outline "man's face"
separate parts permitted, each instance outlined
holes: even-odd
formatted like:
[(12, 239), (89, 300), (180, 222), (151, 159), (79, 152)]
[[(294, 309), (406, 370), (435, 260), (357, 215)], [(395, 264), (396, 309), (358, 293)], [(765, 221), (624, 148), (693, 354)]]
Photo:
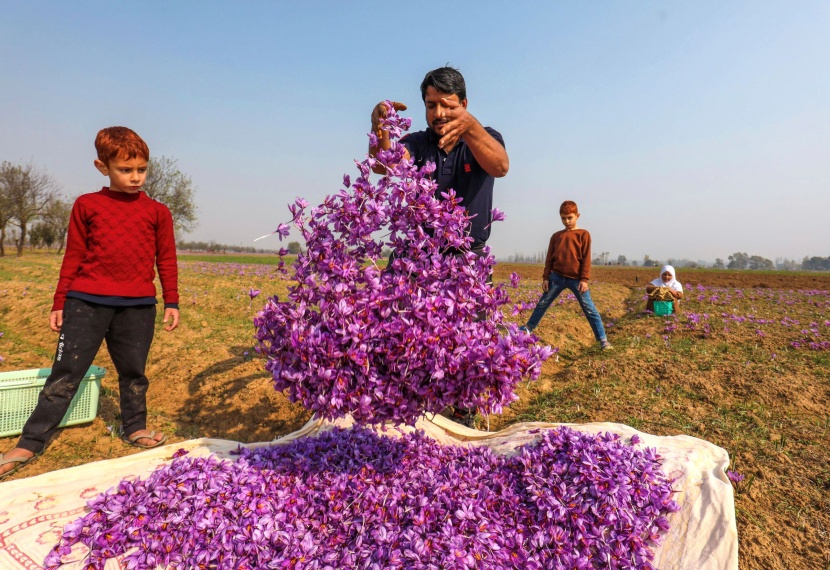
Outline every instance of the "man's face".
[(446, 115), (448, 107), (442, 104), (441, 99), (445, 98), (459, 103), (462, 107), (466, 108), (467, 104), (467, 99), (459, 100), (458, 94), (450, 94), (438, 91), (432, 85), (426, 88), (424, 101), (426, 113), (426, 122), (436, 135), (442, 136), (441, 128), (448, 122)]

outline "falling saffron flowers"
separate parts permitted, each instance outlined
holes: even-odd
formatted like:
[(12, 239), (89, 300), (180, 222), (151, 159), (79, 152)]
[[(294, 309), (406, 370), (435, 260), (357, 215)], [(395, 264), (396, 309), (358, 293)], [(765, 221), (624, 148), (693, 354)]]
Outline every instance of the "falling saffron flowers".
[[(359, 423), (413, 423), (425, 412), (438, 413), (451, 403), (496, 414), (516, 399), (514, 389), (523, 378), (537, 379), (551, 348), (537, 345), (532, 336), (507, 323), (501, 309), (510, 301), (503, 285), (487, 284), (495, 260), (487, 247), (481, 256), (470, 251), (469, 215), (452, 189), (436, 197), (436, 184), (430, 177), (436, 166), (430, 162), (420, 169), (405, 157), (405, 148), (394, 140), (410, 125), (390, 108), (383, 124), (393, 138), (390, 149), (356, 164), (360, 175), (354, 180), (345, 176), (342, 189), (313, 208), (299, 198), (289, 207), (293, 223), (308, 247), (293, 261), (293, 281), (285, 301), (273, 296), (255, 318), (259, 352), (268, 357), (266, 368), (272, 373), (275, 388), (324, 418), (333, 419), (350, 414)], [(371, 170), (380, 164), (386, 173), (375, 185), (370, 182)], [(393, 251), (388, 265), (382, 255), (387, 249)], [(497, 209), (492, 214), (494, 221), (504, 217)]]

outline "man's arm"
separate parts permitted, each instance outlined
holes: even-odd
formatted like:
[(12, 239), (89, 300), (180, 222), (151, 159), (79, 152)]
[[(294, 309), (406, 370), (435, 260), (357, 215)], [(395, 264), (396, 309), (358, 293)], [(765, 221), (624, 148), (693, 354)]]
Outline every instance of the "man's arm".
[[(377, 137), (378, 141), (378, 145), (369, 145), (369, 156), (374, 158), (380, 150), (388, 150), (391, 145), (388, 131), (382, 129), (380, 123), (382, 119), (386, 117), (387, 111), (385, 100), (375, 106), (371, 115), (371, 130)], [(397, 102), (392, 102), (393, 106), (396, 111), (406, 110), (408, 108), (405, 104)], [(376, 164), (372, 170), (378, 174), (385, 174), (385, 169), (381, 164)], [(406, 149), (404, 158), (408, 159), (411, 157)]]
[(447, 108), (446, 117), (450, 120), (441, 129), (438, 146), (447, 151), (451, 150), (460, 138), (466, 143), (479, 165), (490, 175), (498, 178), (506, 175), (509, 169), (509, 159), (505, 147), (491, 135), (485, 129), (474, 116), (469, 113), (464, 105), (451, 99), (443, 98), (440, 103)]

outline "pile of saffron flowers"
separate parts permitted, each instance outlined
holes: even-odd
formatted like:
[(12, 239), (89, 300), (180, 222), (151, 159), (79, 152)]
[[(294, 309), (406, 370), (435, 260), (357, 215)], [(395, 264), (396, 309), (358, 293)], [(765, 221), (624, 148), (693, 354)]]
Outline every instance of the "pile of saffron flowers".
[[(495, 260), (486, 247), (482, 257), (470, 252), (469, 215), (452, 189), (436, 197), (436, 185), (430, 176), (436, 165), (429, 163), (419, 170), (405, 155), (405, 148), (396, 141), (411, 123), (398, 115), (387, 101), (388, 114), (383, 123), (393, 141), (390, 149), (356, 164), (360, 174), (354, 182), (345, 175), (342, 189), (314, 208), (300, 197), (290, 207), (291, 225), (282, 223), (274, 233), (286, 238), (292, 225), (303, 235), (307, 249), (292, 263), (294, 284), (283, 301), (273, 296), (255, 318), (257, 351), (268, 357), (266, 368), (272, 373), (275, 388), (324, 419), (335, 419), (351, 414), (355, 421), (365, 425), (385, 422), (413, 424), (424, 412), (439, 413), (448, 405), (477, 408), (485, 413), (501, 413), (503, 406), (515, 401), (515, 386), (523, 379), (536, 380), (551, 348), (535, 344), (533, 336), (506, 322), (501, 308), (510, 301), (503, 284), (487, 284)], [(386, 172), (375, 185), (370, 182), (371, 171), (380, 167)], [(492, 210), (490, 223), (505, 218), (502, 212)], [(391, 261), (385, 266), (383, 252), (392, 251)]]
[(118, 487), (90, 501), (88, 514), (67, 526), (43, 564), (49, 569), (57, 569), (78, 543), (87, 546), (86, 568), (103, 569), (107, 559), (118, 557), (126, 568), (336, 569), (576, 569), (653, 569), (653, 548), (668, 527), (666, 515), (679, 509), (653, 449), (638, 449), (636, 435), (628, 446), (613, 434), (584, 434), (565, 427), (544, 431), (538, 439), (508, 458), (481, 447), (442, 446), (419, 431), (396, 438), (359, 427), (333, 430), (280, 445), (242, 450), (237, 461), (181, 456), (143, 480), (122, 481)]

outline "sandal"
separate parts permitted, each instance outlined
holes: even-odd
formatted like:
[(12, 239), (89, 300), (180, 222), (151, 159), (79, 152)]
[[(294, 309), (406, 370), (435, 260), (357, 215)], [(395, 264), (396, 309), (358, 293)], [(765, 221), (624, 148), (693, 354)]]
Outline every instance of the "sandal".
[(162, 439), (150, 445), (142, 444), (138, 442), (138, 440), (145, 439), (154, 439), (157, 432), (152, 430), (148, 435), (138, 435), (137, 432), (129, 436), (122, 436), (121, 439), (129, 445), (144, 449), (151, 449), (159, 446), (165, 443), (167, 439), (167, 435), (163, 435)]
[(4, 479), (9, 476), (15, 473), (23, 467), (29, 462), (37, 456), (37, 454), (27, 458), (21, 457), (5, 458), (5, 454), (0, 454), (0, 466), (13, 463), (18, 464), (10, 470), (0, 475), (0, 480)]

